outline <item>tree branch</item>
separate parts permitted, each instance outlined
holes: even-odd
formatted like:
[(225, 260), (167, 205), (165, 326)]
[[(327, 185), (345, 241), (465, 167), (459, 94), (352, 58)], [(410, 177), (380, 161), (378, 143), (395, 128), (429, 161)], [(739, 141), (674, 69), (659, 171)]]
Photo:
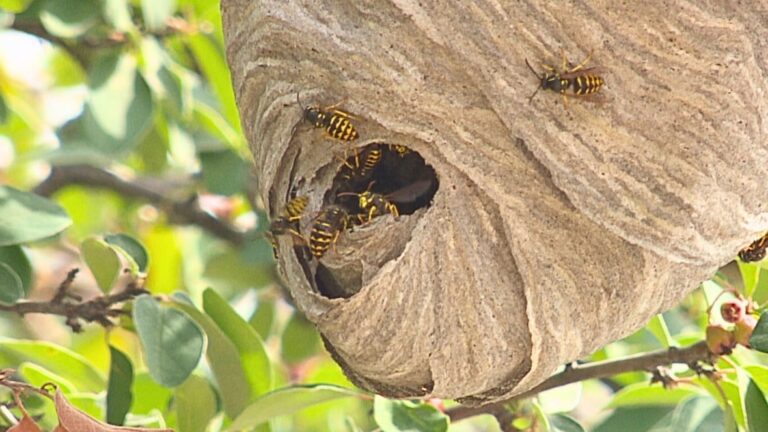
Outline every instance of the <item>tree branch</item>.
[(478, 407), (459, 406), (445, 411), (453, 422), (479, 415), (497, 412), (504, 405), (517, 400), (528, 398), (546, 390), (585, 380), (606, 377), (633, 371), (651, 371), (661, 366), (675, 363), (692, 364), (702, 361), (710, 361), (713, 355), (709, 352), (705, 340), (684, 348), (674, 348), (636, 355), (616, 360), (609, 360), (574, 366), (551, 377), (532, 389), (509, 399), (491, 404)]
[(147, 201), (164, 211), (168, 216), (171, 223), (182, 225), (196, 225), (216, 236), (235, 245), (241, 245), (245, 240), (244, 233), (234, 228), (229, 224), (202, 210), (198, 205), (196, 195), (187, 200), (179, 201), (170, 198), (160, 191), (164, 188), (158, 186), (156, 180), (153, 185), (146, 181), (129, 181), (103, 169), (88, 165), (53, 166), (49, 176), (34, 189), (37, 194), (48, 197), (63, 187), (74, 184), (89, 187), (111, 190), (125, 197)]
[(117, 317), (125, 312), (121, 309), (112, 307), (117, 304), (122, 303), (139, 295), (149, 293), (133, 281), (127, 285), (126, 289), (118, 293), (97, 297), (84, 302), (71, 303), (63, 300), (67, 298), (76, 298), (67, 292), (78, 270), (74, 269), (68, 273), (66, 278), (59, 286), (54, 297), (49, 301), (22, 301), (9, 305), (0, 304), (0, 311), (14, 312), (22, 316), (36, 313), (61, 316), (66, 317), (66, 323), (75, 333), (82, 330), (81, 320), (88, 322), (97, 322), (106, 328), (113, 325), (110, 318)]

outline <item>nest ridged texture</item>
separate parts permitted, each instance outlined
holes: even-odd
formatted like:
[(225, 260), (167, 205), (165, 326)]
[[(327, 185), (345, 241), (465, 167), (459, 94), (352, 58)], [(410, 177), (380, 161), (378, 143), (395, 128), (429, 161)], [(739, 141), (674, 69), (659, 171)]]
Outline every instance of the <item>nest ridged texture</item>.
[[(555, 369), (643, 326), (651, 316), (673, 305), (768, 228), (768, 149), (765, 141), (768, 130), (768, 7), (764, 2), (572, 1), (565, 7), (559, 2), (537, 1), (290, 1), (224, 0), (223, 5), (227, 52), (244, 129), (252, 148), (262, 195), (274, 213), (284, 204), (292, 178), (305, 177), (311, 194), (310, 212), (317, 211), (347, 145), (328, 139), (303, 121), (296, 94), (307, 104), (330, 105), (343, 99), (344, 109), (358, 116), (359, 146), (372, 142), (403, 144), (418, 152), (437, 171), (440, 187), (430, 207), (401, 219), (378, 218), (373, 239), (345, 235), (329, 262), (357, 260), (363, 288), (350, 298), (329, 299), (320, 295), (285, 238), (281, 238), (279, 265), (298, 307), (318, 326), (334, 356), (355, 383), (389, 396), (431, 395), (479, 404), (521, 393), (547, 378)], [(606, 83), (601, 104), (570, 97), (567, 110), (558, 94), (541, 90), (529, 104), (528, 98), (539, 83), (525, 64), (561, 66), (560, 49), (575, 63), (595, 51), (588, 66), (601, 66)]]

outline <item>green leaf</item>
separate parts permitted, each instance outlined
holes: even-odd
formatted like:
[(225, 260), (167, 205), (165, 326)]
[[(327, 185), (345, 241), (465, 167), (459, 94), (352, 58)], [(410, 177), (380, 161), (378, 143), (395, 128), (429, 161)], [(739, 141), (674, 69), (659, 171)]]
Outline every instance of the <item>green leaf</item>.
[(81, 355), (55, 344), (42, 341), (32, 341), (4, 338), (0, 338), (0, 353), (12, 358), (11, 364), (18, 364), (24, 361), (32, 362), (60, 376), (65, 377), (72, 382), (77, 384), (79, 390), (87, 392), (100, 393), (106, 386), (106, 381), (93, 364)]
[(715, 400), (708, 397), (697, 396), (686, 400), (677, 407), (672, 414), (658, 424), (653, 430), (683, 432), (699, 432), (718, 431), (723, 429), (724, 421), (723, 413)]
[(750, 378), (754, 381), (763, 394), (768, 394), (768, 367), (761, 365), (752, 365), (744, 367), (745, 371), (749, 374)]
[(11, 267), (4, 263), (0, 262), (0, 304), (12, 305), (20, 299), (24, 297), (24, 293), (23, 284), (19, 276)]
[(763, 312), (749, 340), (750, 346), (754, 349), (761, 352), (768, 353), (768, 312)]
[(232, 127), (217, 109), (195, 98), (192, 104), (192, 110), (194, 117), (193, 121), (207, 132), (220, 140), (236, 151), (238, 151), (245, 147), (245, 142), (242, 136), (238, 130)]
[(216, 414), (217, 410), (216, 396), (207, 380), (201, 377), (194, 375), (190, 375), (190, 377), (180, 386), (175, 390), (175, 400), (178, 428), (178, 432), (205, 432), (207, 429), (207, 425)]
[(448, 417), (431, 405), (423, 403), (416, 403), (409, 401), (388, 399), (377, 395), (374, 400), (374, 419), (383, 432), (396, 432), (401, 431), (424, 432), (439, 432), (447, 430), (449, 423)]
[(150, 296), (142, 295), (134, 301), (133, 318), (138, 334), (143, 346), (148, 368), (153, 378), (159, 383), (167, 387), (175, 387), (184, 382), (198, 364), (202, 353), (204, 339), (203, 332), (188, 315), (181, 311), (163, 306)]
[(95, 238), (88, 238), (81, 245), (81, 252), (86, 263), (93, 274), (98, 285), (104, 293), (109, 293), (120, 271), (121, 264), (117, 254), (106, 242)]
[(299, 362), (313, 355), (318, 351), (319, 343), (319, 337), (317, 332), (313, 325), (300, 313), (295, 311), (286, 325), (281, 338), (281, 351), (283, 359), (289, 363), (294, 363)]
[(66, 394), (70, 394), (77, 391), (77, 386), (73, 383), (65, 378), (46, 369), (34, 363), (28, 362), (23, 362), (18, 367), (18, 372), (25, 382), (35, 387), (40, 387), (47, 383), (53, 383)]
[(18, 275), (21, 281), (25, 295), (29, 293), (32, 279), (32, 270), (30, 262), (23, 248), (17, 244), (13, 246), (8, 246), (0, 247), (0, 263), (6, 263)]
[(166, 414), (171, 399), (174, 393), (169, 389), (160, 385), (154, 381), (148, 373), (137, 373), (134, 379), (132, 387), (132, 394), (141, 396), (134, 398), (131, 413), (135, 415), (148, 415), (155, 411), (160, 410)]
[(272, 372), (271, 364), (261, 339), (254, 329), (233, 310), (224, 298), (219, 295), (215, 290), (208, 288), (203, 292), (203, 307), (205, 312), (215, 321), (218, 326), (237, 347), (246, 377), (250, 386), (252, 398), (265, 393), (271, 390)]
[(669, 332), (668, 327), (664, 318), (662, 314), (657, 314), (650, 320), (646, 327), (647, 330), (652, 333), (661, 344), (666, 348), (676, 345)]
[(142, 5), (141, 9), (144, 17), (144, 21), (149, 31), (163, 30), (166, 26), (166, 21), (173, 13), (176, 7), (176, 0), (141, 0)]
[(249, 320), (249, 323), (263, 339), (267, 339), (270, 335), (274, 320), (275, 314), (275, 305), (274, 301), (263, 299), (259, 299), (257, 308)]
[(111, 345), (109, 347), (111, 357), (109, 377), (106, 400), (106, 422), (113, 425), (123, 425), (125, 420), (126, 415), (130, 410), (132, 404), (133, 398), (132, 388), (134, 376), (132, 363), (126, 354)]
[(677, 405), (682, 401), (693, 396), (706, 394), (694, 387), (677, 387), (668, 389), (658, 386), (650, 386), (646, 383), (637, 383), (624, 388), (617, 393), (615, 395), (608, 405), (609, 408), (646, 406)]
[(739, 258), (736, 262), (740, 271), (742, 279), (744, 286), (744, 295), (750, 298), (759, 280), (760, 270), (761, 270), (759, 266), (749, 263), (742, 262)]
[(768, 431), (768, 402), (762, 392), (753, 380), (750, 379), (744, 397), (745, 407), (747, 420), (748, 430), (755, 432), (763, 432)]
[(117, 248), (133, 265), (139, 272), (144, 273), (147, 271), (149, 263), (149, 258), (146, 250), (142, 244), (137, 240), (130, 236), (125, 234), (112, 234), (104, 236), (104, 240), (109, 244)]
[(0, 246), (5, 246), (19, 244), (47, 238), (59, 233), (70, 225), (71, 221), (62, 208), (53, 202), (49, 200), (31, 193), (25, 192), (6, 186), (0, 186)]
[(234, 151), (228, 149), (223, 151), (200, 152), (199, 156), (202, 167), (203, 180), (208, 190), (212, 193), (222, 195), (233, 195), (242, 192), (247, 184), (248, 167), (244, 160)]
[(0, 9), (16, 14), (22, 12), (27, 9), (32, 0), (0, 0)]
[(151, 126), (154, 113), (152, 97), (149, 87), (137, 70), (137, 61), (128, 53), (116, 53), (100, 57), (89, 71), (90, 81), (89, 86), (91, 91), (87, 99), (82, 119), (88, 141), (88, 146), (105, 154), (113, 155), (127, 152), (132, 149), (139, 139)]
[(57, 0), (47, 0), (44, 4), (40, 14), (40, 21), (48, 32), (56, 36), (63, 38), (76, 38), (84, 34), (98, 22), (100, 6), (98, 0), (80, 0), (73, 2)]
[(216, 324), (212, 319), (187, 302), (177, 300), (172, 305), (184, 311), (194, 319), (206, 333), (208, 342), (206, 352), (207, 359), (217, 383), (225, 412), (230, 418), (234, 418), (243, 411), (251, 397), (251, 393), (247, 378), (236, 346)]
[(108, 23), (118, 31), (129, 33), (136, 29), (131, 17), (130, 6), (131, 3), (124, 0), (103, 0), (104, 16)]
[(571, 417), (561, 414), (547, 416), (550, 426), (549, 432), (584, 432), (585, 430), (581, 424)]
[(593, 430), (593, 432), (614, 432), (618, 431), (625, 432), (647, 432), (652, 430), (653, 426), (663, 420), (666, 416), (670, 415), (674, 408), (671, 406), (639, 406), (637, 407), (622, 407), (615, 410), (598, 425)]
[(325, 385), (307, 385), (305, 386), (294, 386), (276, 390), (261, 396), (246, 408), (233, 422), (228, 430), (237, 431), (251, 429), (275, 417), (290, 415), (310, 406), (332, 400), (351, 396), (359, 397), (363, 394), (357, 391), (341, 387)]
[[(214, 40), (206, 35), (199, 33), (186, 39), (204, 74), (216, 94), (219, 104), (219, 111), (224, 113), (227, 122), (237, 135), (242, 135), (239, 113), (235, 101), (231, 75), (222, 50)], [(229, 145), (234, 145), (236, 150), (240, 150), (245, 143), (241, 138), (236, 141), (228, 142)]]
[(7, 121), (8, 117), (8, 108), (4, 98), (2, 94), (0, 94), (0, 124), (4, 123)]

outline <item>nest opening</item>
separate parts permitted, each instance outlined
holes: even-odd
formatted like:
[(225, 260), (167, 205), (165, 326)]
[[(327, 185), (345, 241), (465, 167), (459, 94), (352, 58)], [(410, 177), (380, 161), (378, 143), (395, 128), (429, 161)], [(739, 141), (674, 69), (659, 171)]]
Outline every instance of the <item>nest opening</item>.
[[(323, 203), (324, 207), (339, 206), (349, 214), (349, 230), (366, 228), (376, 217), (388, 214), (395, 216), (395, 224), (398, 217), (415, 213), (419, 209), (428, 208), (439, 187), (439, 182), (434, 168), (417, 152), (398, 144), (373, 143), (358, 149), (340, 164), (331, 186), (324, 196)], [(319, 293), (329, 298), (349, 298), (360, 290), (363, 282), (360, 273), (360, 265), (332, 266), (324, 265), (322, 256), (318, 261), (314, 272), (316, 285)], [(371, 197), (383, 198), (383, 201), (377, 201), (378, 206), (373, 212), (360, 197), (366, 193)]]

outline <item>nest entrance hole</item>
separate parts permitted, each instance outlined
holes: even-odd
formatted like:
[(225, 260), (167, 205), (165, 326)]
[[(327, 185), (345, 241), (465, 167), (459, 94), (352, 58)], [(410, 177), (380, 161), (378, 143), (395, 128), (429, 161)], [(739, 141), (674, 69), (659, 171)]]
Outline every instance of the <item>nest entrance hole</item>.
[[(349, 155), (339, 167), (330, 188), (324, 197), (323, 206), (340, 206), (348, 212), (351, 222), (350, 229), (356, 226), (362, 229), (373, 221), (367, 217), (367, 210), (360, 207), (360, 194), (366, 192), (380, 195), (395, 206), (399, 216), (410, 215), (420, 209), (429, 207), (439, 187), (439, 182), (435, 171), (419, 153), (401, 145), (374, 143), (355, 150), (356, 154)], [(319, 259), (315, 272), (315, 281), (319, 292), (329, 298), (349, 298), (361, 289), (362, 281), (358, 272), (353, 270), (350, 274), (337, 274), (337, 270), (323, 264), (324, 257)], [(376, 217), (385, 214), (381, 211)], [(358, 270), (360, 266), (352, 266)]]

